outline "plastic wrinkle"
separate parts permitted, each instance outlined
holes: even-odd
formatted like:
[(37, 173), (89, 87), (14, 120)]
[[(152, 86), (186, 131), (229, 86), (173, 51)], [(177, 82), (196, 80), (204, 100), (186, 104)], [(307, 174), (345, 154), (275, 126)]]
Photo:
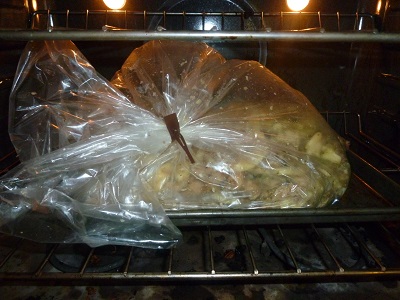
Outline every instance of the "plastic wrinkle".
[[(10, 97), (10, 111), (9, 128), (10, 136), (22, 163), (0, 179), (0, 227), (3, 232), (42, 242), (86, 243), (92, 246), (115, 244), (155, 248), (169, 248), (177, 244), (182, 235), (165, 213), (165, 209), (243, 209), (320, 207), (338, 200), (346, 189), (350, 171), (341, 140), (304, 96), (257, 62), (225, 59), (207, 44), (172, 41), (152, 41), (134, 50), (110, 83), (99, 75), (71, 41), (36, 41), (28, 43), (19, 63)], [(166, 124), (171, 115), (173, 125)]]

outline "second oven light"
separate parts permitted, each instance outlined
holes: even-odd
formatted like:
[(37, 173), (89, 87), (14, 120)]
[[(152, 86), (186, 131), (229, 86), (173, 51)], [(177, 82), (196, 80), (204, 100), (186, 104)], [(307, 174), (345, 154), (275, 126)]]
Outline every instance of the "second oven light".
[(126, 0), (103, 0), (103, 1), (107, 6), (108, 8), (113, 9), (119, 9), (123, 8), (126, 3)]
[(304, 9), (309, 3), (309, 0), (287, 0), (287, 6), (288, 6), (290, 10), (295, 11), (300, 11)]

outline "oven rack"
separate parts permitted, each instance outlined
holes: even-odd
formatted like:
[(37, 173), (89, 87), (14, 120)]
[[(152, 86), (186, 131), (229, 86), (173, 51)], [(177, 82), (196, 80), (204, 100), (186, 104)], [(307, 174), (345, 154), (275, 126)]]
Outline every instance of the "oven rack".
[[(400, 182), (400, 153), (396, 152), (394, 148), (390, 148), (380, 142), (374, 137), (364, 131), (365, 121), (360, 113), (343, 111), (345, 112), (334, 112), (326, 111), (321, 113), (329, 124), (333, 127), (335, 122), (338, 122), (339, 117), (339, 122), (343, 125), (343, 129), (335, 128), (338, 132), (342, 131), (341, 134), (347, 141), (350, 145), (348, 146), (356, 153), (361, 154), (360, 148), (367, 150), (368, 155), (364, 155), (363, 159), (373, 164), (381, 172), (389, 176), (394, 175), (393, 178), (395, 181)], [(376, 113), (376, 110), (366, 113), (371, 115)]]
[[(366, 28), (370, 30), (377, 30), (376, 16), (368, 13), (341, 14), (340, 12), (333, 13), (309, 12), (216, 12), (188, 12), (184, 11), (180, 12), (160, 11), (155, 12), (141, 11), (117, 10), (95, 10), (75, 11), (67, 10), (63, 11), (51, 10), (39, 10), (30, 14), (28, 22), (28, 27), (33, 29), (36, 28), (54, 28), (55, 23), (65, 28), (88, 29), (99, 25), (98, 20), (104, 24), (127, 30), (142, 30), (154, 28), (161, 26), (167, 30), (175, 29), (178, 23), (179, 29), (184, 30), (189, 27), (192, 30), (219, 30), (223, 31), (227, 30), (238, 29), (243, 30), (251, 28), (254, 30), (301, 30), (307, 28), (318, 28), (324, 30), (339, 31)], [(170, 18), (174, 18), (174, 24), (168, 22)], [(81, 18), (81, 23), (76, 22), (78, 18)], [(210, 20), (214, 22), (206, 22)], [(297, 21), (293, 24), (293, 20)]]
[(0, 29), (0, 40), (21, 41), (51, 39), (68, 39), (76, 41), (143, 41), (172, 39), (176, 40), (237, 42), (242, 41), (287, 41), (310, 42), (365, 42), (396, 43), (400, 42), (400, 33), (379, 32), (377, 15), (363, 13), (345, 14), (340, 13), (302, 12), (186, 12), (158, 12), (115, 10), (58, 11), (48, 10), (40, 10), (30, 14), (27, 28), (21, 29)]
[[(400, 276), (400, 242), (395, 232), (400, 229), (389, 224), (340, 223), (333, 226), (311, 223), (293, 226), (278, 224), (258, 226), (245, 226), (224, 228), (208, 226), (191, 228), (187, 227), (182, 228), (183, 240), (179, 247), (166, 250), (144, 249), (122, 246), (104, 246), (97, 248), (91, 248), (86, 245), (41, 244), (6, 236), (0, 236), (0, 285), (82, 285), (87, 284), (122, 285), (142, 283), (168, 283), (180, 281), (209, 282), (222, 281), (259, 282), (334, 282), (350, 280), (362, 281), (371, 280), (398, 280)], [(75, 260), (70, 261), (73, 254)]]

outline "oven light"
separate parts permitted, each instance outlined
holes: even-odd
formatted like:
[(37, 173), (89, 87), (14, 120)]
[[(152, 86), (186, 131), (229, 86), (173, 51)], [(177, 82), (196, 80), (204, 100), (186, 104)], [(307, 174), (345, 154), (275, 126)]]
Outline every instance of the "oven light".
[(213, 31), (217, 30), (217, 27), (214, 22), (210, 21), (206, 21), (204, 25), (204, 30), (208, 31), (209, 30)]
[(378, 1), (376, 10), (376, 14), (378, 14), (379, 16), (380, 12), (382, 3), (382, 1)]
[(38, 1), (34, 0), (32, 1), (32, 5), (33, 11), (37, 11), (37, 2)]
[(126, 0), (103, 0), (103, 1), (107, 6), (108, 8), (113, 9), (120, 9), (126, 4)]
[(287, 0), (287, 6), (288, 6), (290, 10), (295, 11), (300, 11), (304, 9), (309, 3), (309, 0)]

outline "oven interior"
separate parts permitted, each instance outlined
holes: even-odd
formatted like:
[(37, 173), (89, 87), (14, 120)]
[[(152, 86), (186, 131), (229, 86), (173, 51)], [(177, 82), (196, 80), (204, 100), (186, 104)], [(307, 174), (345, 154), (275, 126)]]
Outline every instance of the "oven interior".
[[(383, 280), (400, 278), (400, 120), (400, 70), (399, 66), (400, 18), (400, 1), (311, 1), (304, 12), (290, 12), (285, 1), (193, 1), (128, 1), (122, 10), (108, 10), (102, 1), (0, 1), (0, 59), (1, 63), (0, 86), (0, 171), (2, 176), (19, 163), (8, 135), (8, 99), (19, 57), (27, 39), (46, 39), (44, 32), (72, 39), (101, 75), (108, 79), (117, 71), (131, 51), (146, 42), (145, 33), (151, 33), (147, 39), (164, 38), (163, 33), (171, 33), (177, 39), (190, 39), (190, 33), (203, 32), (222, 35), (204, 38), (227, 58), (238, 58), (259, 61), (292, 86), (305, 94), (332, 127), (349, 142), (348, 156), (353, 172), (347, 192), (337, 205), (319, 210), (312, 209), (243, 211), (167, 211), (173, 222), (183, 231), (183, 243), (168, 251), (119, 246), (90, 247), (79, 244), (43, 244), (6, 235), (0, 237), (0, 284), (38, 285), (129, 284), (135, 283), (191, 281), (196, 282), (235, 281), (256, 282), (307, 282)], [(123, 39), (112, 36), (116, 32), (128, 34)], [(90, 36), (93, 31), (101, 32), (105, 38)], [(226, 36), (244, 34), (239, 41)], [(261, 33), (260, 38), (253, 38), (251, 33)], [(319, 40), (309, 41), (316, 33)], [(33, 218), (32, 223), (41, 221)]]

